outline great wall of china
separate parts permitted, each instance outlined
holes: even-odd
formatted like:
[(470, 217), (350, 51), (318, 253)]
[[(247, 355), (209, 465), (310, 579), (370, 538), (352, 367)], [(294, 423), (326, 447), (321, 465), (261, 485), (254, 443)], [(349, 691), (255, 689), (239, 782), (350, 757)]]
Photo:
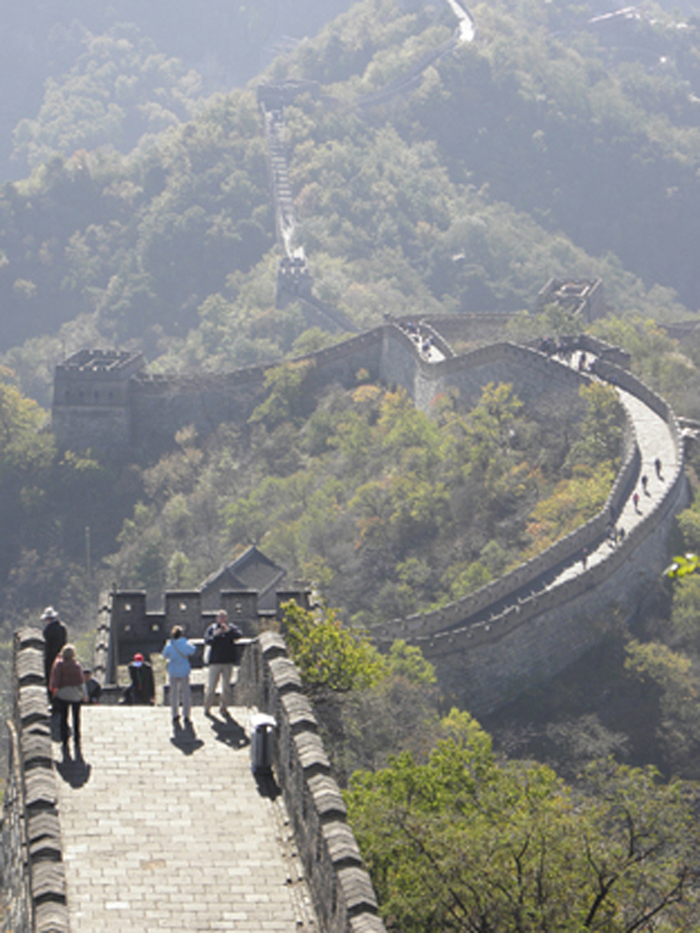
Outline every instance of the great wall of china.
[[(555, 425), (558, 411), (580, 408), (579, 388), (595, 377), (615, 384), (628, 418), (624, 462), (605, 508), (592, 520), (533, 559), (471, 595), (431, 613), (387, 622), (371, 634), (382, 647), (399, 637), (420, 646), (437, 667), (442, 688), (450, 697), (479, 714), (493, 710), (525, 689), (548, 680), (600, 640), (605, 632), (612, 605), (620, 622), (632, 615), (648, 584), (664, 567), (667, 537), (675, 513), (687, 503), (681, 431), (669, 406), (621, 365), (625, 354), (583, 334), (576, 343), (595, 363), (595, 376), (582, 372), (536, 350), (507, 343), (494, 344), (457, 356), (438, 332), (439, 322), (431, 326), (431, 351), (439, 352), (440, 361), (429, 361), (401, 322), (389, 323), (303, 359), (308, 366), (306, 388), (313, 395), (332, 382), (353, 388), (360, 370), (384, 384), (403, 387), (420, 409), (428, 412), (435, 396), (453, 390), (466, 410), (478, 400), (486, 383), (509, 382), (532, 412)], [(53, 425), (60, 442), (97, 444), (103, 436), (104, 412), (120, 426), (121, 435), (112, 429), (110, 440), (119, 436), (125, 449), (139, 450), (143, 444), (171, 441), (176, 430), (192, 423), (203, 436), (228, 420), (243, 426), (264, 393), (264, 366), (200, 380), (149, 378), (135, 370), (112, 390), (120, 405), (103, 406), (93, 395), (111, 391), (100, 360), (89, 355), (58, 370)], [(664, 483), (654, 484), (654, 498), (645, 497), (639, 515), (630, 500), (642, 474), (653, 477), (656, 457), (664, 464)], [(606, 530), (612, 512), (626, 528), (625, 541), (613, 551), (607, 547)], [(115, 369), (130, 372), (130, 359), (120, 359)], [(584, 547), (592, 554), (586, 569), (580, 564)]]
[[(331, 933), (383, 933), (374, 893), (344, 813), (346, 809), (318, 735), (318, 725), (280, 636), (262, 632), (246, 649), (237, 684), (233, 725), (213, 729), (196, 709), (194, 741), (175, 748), (166, 740), (168, 709), (125, 710), (110, 703), (86, 711), (86, 762), (55, 761), (45, 699), (41, 633), (26, 629), (15, 636), (9, 778), (3, 804), (1, 877), (4, 933), (105, 928), (137, 933), (152, 929), (322, 930)], [(428, 353), (412, 336), (406, 320), (395, 320), (298, 361), (306, 366), (306, 387), (312, 396), (331, 383), (354, 387), (360, 370), (386, 385), (403, 387), (420, 409), (427, 411), (437, 394), (454, 390), (462, 407), (470, 408), (488, 382), (510, 382), (535, 416), (555, 420), (559, 409), (580, 407), (579, 388), (595, 377), (615, 386), (627, 415), (623, 463), (605, 507), (597, 516), (538, 556), (485, 587), (434, 612), (388, 621), (371, 634), (382, 648), (398, 637), (419, 646), (436, 667), (444, 694), (479, 715), (491, 711), (567, 667), (634, 612), (665, 563), (667, 538), (676, 512), (688, 502), (682, 433), (669, 406), (628, 371), (624, 353), (584, 336), (576, 339), (579, 350), (595, 361), (592, 375), (531, 348), (500, 342), (457, 356), (451, 345), (476, 331), (502, 334), (503, 315), (445, 315), (420, 323), (421, 334), (430, 337)], [(140, 355), (85, 350), (57, 367), (52, 416), (54, 433), (62, 446), (102, 448), (117, 456), (151, 458), (169, 446), (177, 429), (192, 424), (203, 437), (228, 421), (244, 427), (264, 394), (265, 366), (230, 373), (171, 378), (148, 376)], [(277, 275), (277, 302), (303, 301), (310, 321), (336, 332), (353, 331), (352, 322), (317, 300), (299, 236), (286, 169), (283, 109), (300, 88), (262, 88), (258, 95), (263, 113), (282, 258)], [(250, 782), (242, 727), (250, 710), (262, 710), (276, 717), (275, 773), (284, 802), (276, 804)], [(94, 667), (107, 685), (114, 682), (119, 649), (137, 593), (111, 596), (101, 608)], [(212, 808), (234, 822), (227, 848), (216, 850), (223, 881), (199, 889), (196, 915), (172, 895), (203, 875), (212, 858), (201, 828)], [(387, 87), (356, 102), (369, 108), (411, 88), (427, 66), (475, 36), (473, 20), (457, 0), (447, 0), (459, 23), (457, 34)], [(143, 624), (161, 638), (175, 615), (186, 609), (192, 625), (201, 624), (198, 594), (166, 594), (166, 612), (155, 618), (143, 611)], [(178, 834), (158, 832), (152, 813), (168, 790), (170, 777), (191, 817)], [(265, 872), (257, 867), (264, 827), (271, 823), (274, 840)], [(627, 533), (623, 542), (611, 549), (605, 535), (611, 514)], [(652, 479), (639, 510), (631, 497), (643, 473)], [(255, 812), (255, 824), (244, 832), (246, 806)], [(135, 833), (148, 858), (139, 860), (133, 844)], [(143, 772), (149, 772), (156, 791), (149, 796)], [(252, 595), (229, 593), (232, 606)], [(205, 784), (209, 810), (200, 810)]]

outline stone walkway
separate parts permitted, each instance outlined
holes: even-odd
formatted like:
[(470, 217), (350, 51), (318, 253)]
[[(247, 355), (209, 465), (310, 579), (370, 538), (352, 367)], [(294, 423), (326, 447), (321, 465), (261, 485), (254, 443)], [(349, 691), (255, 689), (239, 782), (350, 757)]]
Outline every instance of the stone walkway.
[(54, 744), (71, 929), (76, 933), (137, 933), (195, 931), (241, 931), (279, 933), (317, 929), (282, 802), (274, 788), (259, 787), (250, 770), (249, 746), (245, 737), (248, 711), (234, 708), (230, 719), (205, 719), (202, 708), (193, 709), (194, 734), (181, 738), (172, 737), (169, 708), (99, 706), (82, 708), (84, 763), (61, 760), (60, 744)]
[[(640, 480), (635, 488), (639, 498), (638, 508), (634, 506), (632, 494), (626, 501), (616, 524), (617, 529), (624, 528), (626, 534), (643, 521), (662, 496), (677, 467), (677, 452), (670, 429), (664, 420), (636, 396), (618, 387), (616, 391), (620, 400), (634, 424), (641, 457)], [(549, 584), (549, 589), (583, 572), (582, 563), (577, 560), (567, 567)], [(588, 557), (588, 568), (604, 560), (612, 549), (608, 542), (604, 542)], [(661, 479), (656, 475), (655, 460), (658, 456), (662, 464)], [(647, 493), (642, 489), (641, 478), (644, 474), (648, 478)]]

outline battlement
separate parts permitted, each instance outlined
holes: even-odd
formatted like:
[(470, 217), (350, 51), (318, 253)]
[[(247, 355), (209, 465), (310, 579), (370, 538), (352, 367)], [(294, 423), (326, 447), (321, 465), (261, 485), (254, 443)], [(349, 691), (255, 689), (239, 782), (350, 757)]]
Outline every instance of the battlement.
[(144, 354), (125, 351), (94, 349), (82, 349), (71, 356), (56, 368), (57, 374), (73, 377), (76, 375), (90, 373), (92, 379), (99, 375), (120, 380), (128, 379), (132, 374), (145, 366)]
[(536, 307), (538, 313), (542, 312), (547, 305), (554, 304), (590, 323), (603, 315), (605, 311), (604, 289), (601, 279), (590, 280), (586, 279), (559, 279), (551, 278), (538, 293)]
[(109, 350), (91, 349), (82, 349), (56, 367), (54, 385), (54, 406), (110, 406), (126, 404), (128, 399), (128, 382), (132, 376), (144, 369), (146, 364), (143, 354)]

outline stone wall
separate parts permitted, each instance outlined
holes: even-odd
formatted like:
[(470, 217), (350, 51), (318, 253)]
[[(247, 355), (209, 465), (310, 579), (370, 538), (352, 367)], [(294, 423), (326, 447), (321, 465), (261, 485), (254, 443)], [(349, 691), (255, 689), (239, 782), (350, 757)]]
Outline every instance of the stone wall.
[(409, 336), (399, 327), (388, 325), (384, 327), (379, 377), (384, 384), (404, 388), (420, 410), (428, 412), (436, 395), (452, 390), (457, 393), (460, 407), (467, 411), (478, 402), (487, 383), (511, 383), (518, 397), (540, 418), (559, 419), (563, 410), (571, 417), (583, 414), (585, 407), (579, 396), (580, 387), (591, 382), (588, 376), (568, 368), (536, 351), (510, 343), (493, 344), (459, 356), (452, 356), (439, 363), (430, 363), (423, 359)]
[[(267, 366), (251, 367), (227, 374), (210, 374), (197, 377), (158, 377), (136, 376), (130, 384), (130, 400), (127, 418), (130, 432), (130, 443), (134, 450), (150, 457), (173, 444), (174, 433), (192, 423), (200, 436), (208, 436), (224, 423), (245, 427), (255, 407), (263, 400), (265, 374), (278, 363)], [(373, 379), (378, 377), (382, 330), (378, 328), (298, 360), (308, 362), (307, 388), (312, 395), (334, 382), (349, 389), (357, 384), (357, 373), (365, 369)], [(54, 428), (79, 430), (76, 422), (69, 424), (70, 413), (58, 414), (54, 408)], [(86, 437), (86, 426), (81, 424), (78, 438)], [(95, 416), (95, 429), (101, 438), (99, 417)]]
[(668, 404), (629, 372), (615, 365), (598, 361), (596, 371), (641, 399), (667, 422), (676, 445), (676, 463), (662, 499), (657, 501), (650, 512), (602, 562), (554, 588), (547, 588), (547, 578), (557, 566), (571, 560), (585, 544), (592, 545), (602, 537), (611, 504), (617, 513), (638, 479), (640, 466), (638, 446), (628, 431), (626, 458), (605, 509), (583, 527), (507, 575), (459, 601), (430, 613), (392, 622), (374, 631), (375, 640), (386, 646), (396, 637), (417, 645), (436, 666), (439, 682), (451, 700), (465, 706), (480, 716), (508, 702), (524, 690), (548, 681), (600, 641), (608, 627), (624, 622), (633, 614), (650, 581), (658, 576), (666, 562), (665, 544), (675, 513), (687, 505), (689, 497), (685, 475), (681, 430)]
[(320, 926), (324, 933), (383, 933), (385, 926), (378, 916), (376, 897), (354, 836), (346, 820), (346, 808), (340, 791), (330, 772), (330, 764), (318, 733), (318, 724), (308, 700), (302, 692), (299, 672), (289, 658), (283, 638), (276, 633), (266, 632), (246, 648), (239, 671), (235, 698), (238, 705), (253, 706), (273, 716), (278, 723), (274, 759), (275, 774), (282, 790)]
[(25, 816), (19, 744), (16, 730), (12, 721), (7, 721), (9, 735), (9, 751), (8, 774), (4, 792), (0, 844), (0, 891), (2, 911), (2, 933), (24, 933), (31, 930), (31, 906), (25, 827)]
[(602, 540), (605, 534), (611, 508), (617, 513), (636, 483), (640, 469), (640, 456), (633, 425), (628, 423), (625, 435), (625, 447), (622, 466), (604, 507), (596, 516), (533, 558), (524, 562), (513, 570), (473, 592), (430, 613), (416, 614), (404, 619), (396, 619), (377, 627), (372, 633), (377, 644), (387, 648), (395, 638), (426, 638), (448, 629), (471, 627), (488, 621), (494, 613), (493, 607), (512, 598), (519, 591), (537, 587), (537, 582), (554, 568), (568, 562), (586, 547), (590, 550)]
[[(360, 370), (392, 387), (403, 387), (421, 410), (427, 411), (436, 394), (455, 388), (464, 407), (474, 405), (487, 382), (513, 382), (520, 398), (527, 403), (536, 399), (539, 415), (553, 414), (565, 405), (581, 406), (576, 394), (583, 378), (530, 349), (504, 343), (489, 346), (455, 358), (449, 343), (441, 333), (442, 323), (430, 321), (420, 326), (433, 332), (433, 342), (447, 357), (442, 363), (429, 363), (422, 359), (413, 342), (400, 327), (388, 323), (296, 361), (309, 363), (306, 385), (310, 398), (333, 382), (352, 389), (357, 383)], [(52, 412), (52, 424), (59, 446), (131, 451), (132, 456), (151, 459), (172, 446), (175, 432), (191, 424), (200, 436), (207, 436), (226, 422), (245, 428), (252, 411), (263, 400), (265, 375), (276, 364), (244, 368), (228, 374), (200, 374), (196, 376), (148, 376), (139, 372), (130, 378), (124, 405), (101, 406), (96, 404), (72, 405), (56, 397)]]
[(449, 697), (463, 704), (477, 715), (483, 715), (514, 699), (525, 690), (545, 683), (598, 643), (608, 631), (630, 619), (651, 581), (661, 573), (666, 562), (665, 548), (658, 538), (668, 533), (674, 513), (687, 504), (687, 489), (683, 477), (671, 487), (670, 493), (644, 524), (636, 529), (606, 560), (573, 579), (547, 592), (534, 593), (516, 607), (472, 626), (415, 640), (436, 667), (441, 685)]
[(128, 406), (74, 406), (53, 404), (52, 413), (52, 430), (60, 447), (78, 450), (90, 448), (102, 450), (115, 450), (125, 451), (129, 449), (131, 442), (131, 427), (130, 410)]
[(69, 927), (60, 829), (57, 806), (58, 794), (52, 762), (51, 739), (44, 672), (44, 640), (40, 630), (25, 629), (15, 634), (13, 662), (13, 721), (10, 725), (11, 747), (11, 765), (8, 792), (3, 802), (3, 824), (2, 891), (8, 908), (3, 919), (3, 932), (16, 933), (68, 933)]

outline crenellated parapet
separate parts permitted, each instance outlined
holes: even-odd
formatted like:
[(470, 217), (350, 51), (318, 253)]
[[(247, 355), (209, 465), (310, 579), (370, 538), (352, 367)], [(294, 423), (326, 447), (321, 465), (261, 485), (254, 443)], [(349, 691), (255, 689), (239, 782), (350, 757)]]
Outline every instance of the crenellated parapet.
[(376, 896), (353, 833), (347, 822), (347, 811), (340, 789), (331, 774), (331, 767), (318, 732), (318, 722), (303, 689), (299, 672), (289, 657), (282, 635), (266, 631), (247, 648), (242, 661), (236, 686), (236, 702), (258, 709), (273, 716), (278, 724), (275, 747), (274, 768), (292, 824), (296, 843), (321, 927), (327, 933), (383, 933), (385, 927), (378, 915)]
[(58, 794), (52, 760), (51, 737), (44, 671), (44, 641), (41, 631), (25, 628), (15, 634), (13, 660), (13, 716), (8, 725), (10, 737), (10, 759), (8, 785), (3, 801), (0, 888), (4, 900), (3, 929), (7, 933), (69, 933), (65, 877), (57, 802)]

